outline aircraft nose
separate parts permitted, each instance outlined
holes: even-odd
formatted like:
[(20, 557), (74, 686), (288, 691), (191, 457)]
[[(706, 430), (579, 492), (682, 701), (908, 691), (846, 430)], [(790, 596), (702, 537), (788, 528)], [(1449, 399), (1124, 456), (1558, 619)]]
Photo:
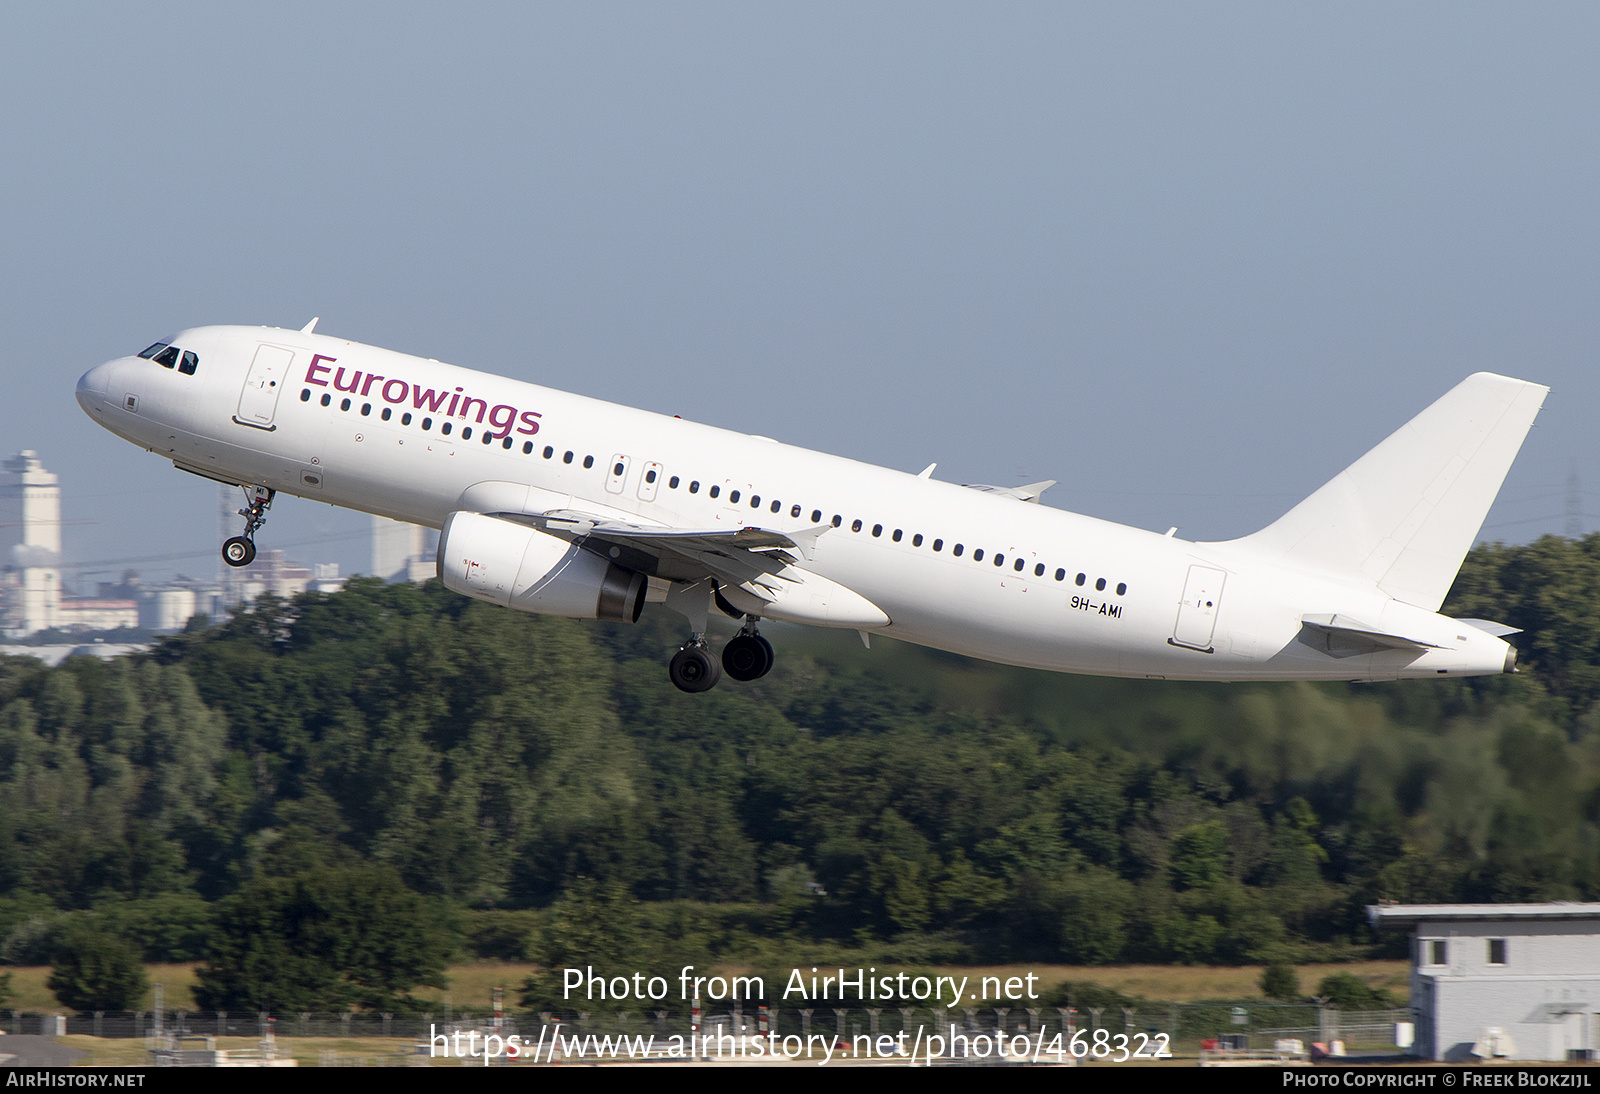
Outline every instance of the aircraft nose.
[(107, 362), (89, 370), (81, 376), (76, 388), (76, 398), (82, 408), (88, 413), (96, 403), (102, 401), (108, 388), (110, 377), (116, 362)]

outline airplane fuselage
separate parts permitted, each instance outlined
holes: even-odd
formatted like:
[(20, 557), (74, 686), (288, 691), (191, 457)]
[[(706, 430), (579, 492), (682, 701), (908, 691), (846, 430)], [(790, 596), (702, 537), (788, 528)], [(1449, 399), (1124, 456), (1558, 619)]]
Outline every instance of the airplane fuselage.
[[(992, 661), (1077, 673), (1179, 679), (1386, 679), (1502, 672), (1511, 665), (1510, 647), (1495, 635), (1394, 598), (1363, 576), (1319, 571), (1273, 557), (1251, 541), (1193, 542), (743, 434), (313, 333), (272, 328), (206, 327), (182, 332), (169, 343), (198, 358), (191, 374), (137, 356), (117, 359), (88, 372), (77, 396), (94, 421), (131, 442), (206, 476), (438, 528), (455, 512), (538, 514), (573, 510), (635, 525), (706, 530), (757, 528), (796, 534), (825, 525), (802, 569), (848, 590), (882, 613), (840, 602), (835, 614), (785, 611), (727, 587), (727, 599), (754, 616), (847, 626)], [(1403, 648), (1319, 645), (1307, 639), (1307, 617), (1358, 618), (1367, 627), (1413, 640)], [(654, 591), (703, 576), (678, 556), (644, 557), (612, 547), (610, 557), (649, 574)]]

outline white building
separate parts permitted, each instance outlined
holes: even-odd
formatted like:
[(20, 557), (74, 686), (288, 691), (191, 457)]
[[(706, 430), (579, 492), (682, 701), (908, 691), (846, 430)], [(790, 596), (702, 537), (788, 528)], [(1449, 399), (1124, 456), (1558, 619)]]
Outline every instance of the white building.
[(1434, 1060), (1458, 1061), (1490, 1056), (1530, 1060), (1560, 1061), (1600, 1057), (1600, 903), (1554, 903), (1532, 904), (1440, 905), (1378, 905), (1367, 908), (1373, 928), (1411, 930), (1411, 1003), (1416, 1022), (1416, 1053)]
[(437, 532), (423, 527), (378, 516), (372, 516), (372, 574), (388, 582), (423, 581), (436, 576), (435, 555)]
[(58, 476), (45, 470), (35, 451), (25, 450), (1, 464), (0, 485), (0, 566), (4, 566), (5, 633), (19, 637), (61, 625), (57, 617), (61, 598), (60, 556), (61, 546), (60, 490)]

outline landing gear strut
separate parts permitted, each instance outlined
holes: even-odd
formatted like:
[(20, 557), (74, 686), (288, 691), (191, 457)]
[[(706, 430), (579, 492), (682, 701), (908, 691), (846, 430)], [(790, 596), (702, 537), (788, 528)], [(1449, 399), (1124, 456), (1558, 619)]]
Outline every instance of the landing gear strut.
[(225, 562), (232, 567), (248, 566), (256, 557), (256, 547), (254, 543), (254, 534), (266, 521), (266, 514), (275, 496), (275, 491), (261, 486), (245, 487), (246, 499), (246, 508), (238, 510), (238, 514), (246, 518), (246, 526), (242, 535), (228, 538), (222, 546), (222, 555)]
[(745, 624), (740, 633), (727, 643), (722, 654), (722, 666), (729, 676), (738, 681), (747, 682), (761, 678), (771, 670), (774, 662), (774, 652), (769, 642), (756, 631), (756, 617), (747, 615)]
[(719, 682), (722, 671), (717, 662), (710, 652), (703, 634), (696, 632), (690, 639), (674, 656), (669, 665), (669, 675), (672, 682), (678, 689), (690, 693), (707, 692)]

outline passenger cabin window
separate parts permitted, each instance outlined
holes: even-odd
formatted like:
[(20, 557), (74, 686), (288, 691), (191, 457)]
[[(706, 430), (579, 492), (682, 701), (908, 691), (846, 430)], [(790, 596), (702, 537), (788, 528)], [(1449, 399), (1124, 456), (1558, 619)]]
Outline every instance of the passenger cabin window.
[(1106, 581), (1103, 577), (1096, 580), (1095, 587), (1096, 591), (1103, 591), (1106, 587)]
[(859, 533), (862, 529), (863, 524), (860, 519), (857, 519), (852, 522), (852, 533)]
[(973, 551), (972, 557), (974, 561), (981, 561), (984, 557), (985, 553), (983, 549), (979, 548)]
[(679, 476), (671, 476), (668, 482), (669, 489), (677, 489), (680, 482)]
[(527, 455), (532, 453), (534, 449), (533, 441), (526, 441), (523, 443), (522, 450), (523, 454)]
[(720, 493), (720, 485), (712, 485), (709, 490), (708, 493), (711, 498), (717, 498)]
[[(340, 408), (342, 412), (347, 412), (351, 406), (351, 399), (346, 398), (342, 400), (341, 399)], [(448, 425), (445, 430), (448, 432)]]
[(331, 394), (325, 393), (321, 396), (320, 405), (324, 407), (327, 407), (331, 405)]
[(311, 397), (311, 392), (307, 389), (303, 389), (300, 398), (302, 402), (308, 402)]
[(196, 373), (198, 365), (198, 356), (192, 351), (183, 351), (178, 371), (183, 374), (192, 375)]
[(563, 463), (570, 465), (573, 461), (575, 454), (569, 450), (563, 454)]
[(1488, 949), (1488, 965), (1506, 965), (1506, 939), (1501, 939), (1487, 939)]
[(404, 426), (409, 426), (412, 420), (412, 416), (410, 412), (404, 412), (401, 417), (401, 424)]
[(1116, 587), (1116, 594), (1119, 596), (1125, 595), (1127, 587), (1125, 583), (1119, 583)]
[(923, 542), (923, 535), (919, 533), (912, 536), (912, 545), (915, 547), (920, 547)]
[(698, 493), (700, 485), (698, 480), (692, 480), (688, 488), (690, 494)]
[(451, 433), (452, 427), (452, 423), (448, 422), (441, 423), (441, 433), (447, 436)]
[(813, 510), (811, 514), (811, 522), (814, 524), (821, 524), (823, 515), (820, 510)]
[(584, 457), (583, 466), (586, 470), (592, 468), (594, 463), (594, 458), (591, 454)]
[(802, 511), (801, 505), (796, 504), (791, 507), (790, 516), (794, 519), (800, 518)]
[(730, 504), (736, 504), (740, 498), (740, 491), (736, 489), (730, 492), (729, 499)]
[(942, 551), (943, 542), (942, 539), (935, 539), (932, 544), (932, 549), (934, 552), (938, 552)]

